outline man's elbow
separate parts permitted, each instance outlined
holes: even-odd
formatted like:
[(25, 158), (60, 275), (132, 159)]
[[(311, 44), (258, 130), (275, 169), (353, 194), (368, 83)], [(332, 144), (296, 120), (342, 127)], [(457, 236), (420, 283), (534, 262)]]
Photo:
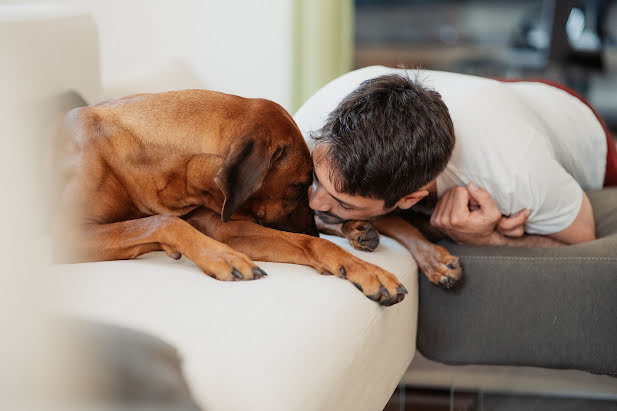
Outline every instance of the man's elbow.
[(592, 241), (596, 239), (595, 227), (590, 227), (581, 237), (580, 241), (578, 242), (580, 243)]
[(567, 245), (571, 245), (583, 243), (595, 240), (596, 239), (595, 228), (592, 226), (588, 226), (584, 227), (570, 227), (567, 229), (555, 234), (548, 236), (554, 239), (562, 242)]
[(592, 241), (596, 239), (595, 232), (594, 230), (588, 230), (584, 232), (579, 234), (573, 238), (571, 242), (565, 242), (568, 244), (578, 244), (587, 242)]
[(581, 207), (575, 220), (569, 227), (562, 231), (551, 235), (551, 237), (566, 244), (577, 244), (592, 241), (596, 239), (595, 228), (595, 221), (591, 204), (586, 194), (584, 192)]

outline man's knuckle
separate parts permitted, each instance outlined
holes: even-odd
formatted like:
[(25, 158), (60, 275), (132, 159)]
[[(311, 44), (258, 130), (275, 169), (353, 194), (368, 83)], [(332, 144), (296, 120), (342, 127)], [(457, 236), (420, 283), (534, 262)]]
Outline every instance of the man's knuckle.
[(499, 223), (498, 223), (500, 227), (506, 230), (508, 230), (513, 228), (517, 225), (513, 224), (510, 220), (501, 219)]

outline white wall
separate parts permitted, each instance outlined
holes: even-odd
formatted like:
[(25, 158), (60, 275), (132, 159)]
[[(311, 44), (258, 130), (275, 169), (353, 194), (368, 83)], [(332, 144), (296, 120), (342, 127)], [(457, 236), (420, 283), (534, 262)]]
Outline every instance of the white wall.
[[(208, 88), (249, 97), (264, 97), (276, 101), (289, 109), (291, 104), (292, 70), (292, 0), (55, 0), (34, 0), (39, 3), (60, 3), (92, 12), (99, 27), (101, 46), (102, 79), (106, 97), (134, 92), (196, 87)], [(23, 1), (0, 1), (4, 3), (23, 3)]]

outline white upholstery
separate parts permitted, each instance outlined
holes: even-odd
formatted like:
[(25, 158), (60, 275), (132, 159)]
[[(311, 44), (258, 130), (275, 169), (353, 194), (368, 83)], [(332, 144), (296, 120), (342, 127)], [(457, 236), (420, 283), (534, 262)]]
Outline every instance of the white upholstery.
[(363, 296), (350, 282), (331, 276), (322, 276), (307, 267), (288, 264), (258, 263), (270, 275), (265, 279), (243, 282), (221, 282), (206, 276), (186, 258), (175, 261), (160, 253), (152, 253), (137, 260), (104, 262), (57, 266), (53, 268), (59, 287), (59, 301), (64, 311), (86, 318), (129, 327), (147, 332), (165, 340), (177, 348), (184, 361), (184, 369), (191, 390), (198, 403), (207, 411), (312, 410), (382, 410), (414, 355), (417, 317), (417, 268), (409, 253), (395, 241), (385, 237), (374, 253), (354, 251), (342, 238), (325, 236), (358, 256), (393, 272), (410, 292), (402, 302), (392, 307), (382, 307)]
[(0, 64), (0, 82), (4, 94), (16, 96), (24, 102), (35, 106), (36, 109), (43, 109), (42, 105), (47, 104), (46, 111), (53, 103), (56, 96), (73, 89), (90, 101), (100, 98), (101, 92), (98, 47), (98, 36), (95, 23), (89, 14), (72, 9), (56, 6), (34, 5), (1, 5), (0, 10), (0, 50), (2, 50), (2, 64)]

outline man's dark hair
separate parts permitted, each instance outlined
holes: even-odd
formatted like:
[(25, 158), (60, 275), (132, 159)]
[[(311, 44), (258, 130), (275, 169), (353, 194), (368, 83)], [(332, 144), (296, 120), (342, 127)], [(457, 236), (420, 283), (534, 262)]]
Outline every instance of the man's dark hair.
[(313, 138), (319, 143), (330, 143), (325, 157), (331, 168), (330, 177), (336, 190), (343, 193), (384, 200), (385, 208), (390, 208), (404, 196), (417, 190), (435, 178), (447, 165), (455, 144), (454, 128), (448, 110), (439, 93), (424, 87), (416, 80), (397, 74), (390, 74), (367, 80), (345, 98), (329, 116), (325, 125)]

